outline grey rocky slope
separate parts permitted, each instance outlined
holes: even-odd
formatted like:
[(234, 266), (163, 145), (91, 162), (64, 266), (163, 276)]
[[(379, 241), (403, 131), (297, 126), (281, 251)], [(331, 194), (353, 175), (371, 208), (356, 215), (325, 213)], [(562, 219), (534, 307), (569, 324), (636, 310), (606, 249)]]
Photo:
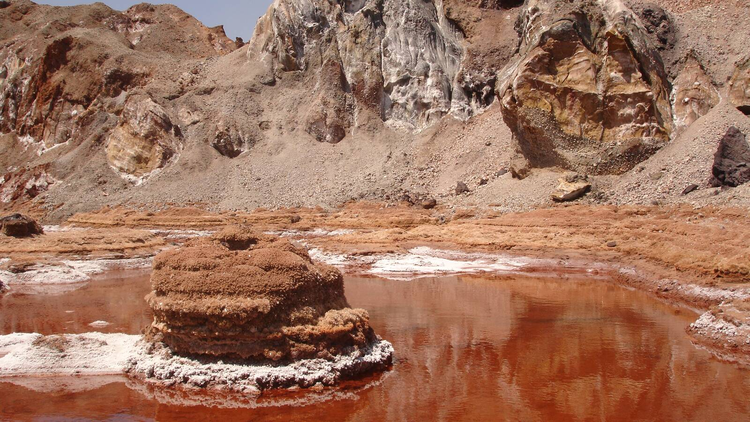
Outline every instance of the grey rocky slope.
[[(407, 192), (453, 205), (493, 206), (506, 211), (548, 205), (557, 179), (567, 170), (593, 175), (594, 191), (583, 201), (627, 203), (633, 191), (622, 184), (637, 179), (643, 161), (679, 159), (696, 165), (694, 171), (711, 166), (691, 151), (679, 149), (692, 126), (708, 116), (718, 128), (733, 122), (742, 130), (743, 114), (710, 111), (716, 107), (746, 109), (750, 101), (748, 1), (661, 0), (656, 4), (621, 0), (528, 1), (416, 0), (276, 0), (259, 23), (247, 46), (227, 40), (220, 28), (208, 29), (174, 7), (140, 5), (120, 13), (99, 5), (57, 9), (20, 0), (0, 9), (0, 94), (1, 198), (9, 208), (29, 201), (46, 207), (54, 218), (111, 204), (202, 203), (225, 209), (265, 206), (335, 206), (355, 199), (398, 200)], [(680, 185), (693, 183), (708, 188), (711, 174), (677, 181), (668, 192), (643, 180), (636, 199), (748, 205), (746, 185), (708, 197), (681, 196)], [(457, 196), (453, 191), (458, 181), (466, 182), (471, 192)], [(706, 148), (717, 148), (722, 134), (706, 141)], [(680, 162), (660, 162), (656, 167), (686, 166)], [(525, 180), (514, 180), (505, 170), (511, 170)]]

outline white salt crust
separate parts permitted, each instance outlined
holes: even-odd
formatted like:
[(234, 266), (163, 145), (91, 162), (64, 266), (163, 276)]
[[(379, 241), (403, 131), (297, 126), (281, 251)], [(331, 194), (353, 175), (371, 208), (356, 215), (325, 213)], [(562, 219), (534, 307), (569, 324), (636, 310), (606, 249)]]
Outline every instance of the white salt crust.
[(16, 333), (0, 336), (0, 377), (99, 375), (127, 374), (149, 383), (165, 386), (184, 386), (190, 388), (206, 388), (238, 393), (254, 394), (269, 388), (309, 387), (317, 385), (332, 386), (343, 380), (372, 372), (386, 369), (391, 364), (394, 350), (390, 343), (380, 339), (368, 347), (330, 360), (320, 359), (309, 359), (279, 366), (254, 364), (214, 363), (203, 363), (193, 359), (173, 355), (168, 349), (147, 342), (137, 335), (90, 333), (74, 335), (49, 336)]

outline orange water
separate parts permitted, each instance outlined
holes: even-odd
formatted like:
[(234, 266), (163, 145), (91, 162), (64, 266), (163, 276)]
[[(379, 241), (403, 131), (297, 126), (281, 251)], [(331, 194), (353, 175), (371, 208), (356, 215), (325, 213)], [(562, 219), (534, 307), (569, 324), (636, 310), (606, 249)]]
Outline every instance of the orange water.
[[(750, 420), (750, 371), (717, 361), (691, 344), (684, 331), (697, 314), (671, 307), (643, 294), (600, 281), (515, 276), (511, 277), (455, 277), (409, 281), (351, 278), (346, 279), (347, 296), (353, 306), (369, 309), (375, 331), (393, 343), (396, 351), (395, 365), (390, 373), (322, 392), (283, 392), (264, 396), (257, 402), (265, 408), (224, 409), (194, 405), (206, 394), (154, 391), (124, 378), (17, 379), (0, 384), (0, 418), (28, 420), (70, 418), (168, 420), (537, 420), (704, 420), (719, 421)], [(38, 327), (45, 333), (93, 331), (86, 321), (105, 320), (114, 323), (106, 329), (134, 333), (149, 317), (142, 296), (148, 289), (147, 276), (98, 281), (81, 290), (57, 296), (18, 297), (13, 295), (0, 299), (0, 326), (7, 334), (9, 318), (15, 318), (16, 330)], [(53, 322), (60, 316), (70, 320), (69, 307), (75, 307), (76, 323)]]

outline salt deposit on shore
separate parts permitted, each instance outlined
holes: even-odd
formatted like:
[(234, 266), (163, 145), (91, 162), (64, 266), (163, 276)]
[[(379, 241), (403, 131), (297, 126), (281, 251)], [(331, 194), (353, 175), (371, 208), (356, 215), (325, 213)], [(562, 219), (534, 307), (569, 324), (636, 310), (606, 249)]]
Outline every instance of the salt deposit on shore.
[(319, 383), (326, 386), (334, 385), (343, 380), (379, 370), (391, 364), (394, 349), (389, 342), (379, 339), (367, 348), (353, 351), (349, 354), (334, 356), (330, 359), (303, 359), (286, 365), (236, 364), (219, 361), (208, 363), (174, 355), (166, 348), (153, 347), (145, 342), (139, 343), (134, 355), (129, 361), (126, 370), (129, 374), (149, 382), (170, 386), (180, 384), (190, 387), (218, 389), (241, 393), (253, 393), (272, 388), (311, 387)]
[(0, 336), (0, 377), (33, 376), (109, 375), (122, 374), (130, 357), (134, 355), (134, 351), (140, 336), (117, 334), (90, 333), (77, 335), (58, 335), (44, 336), (40, 334), (29, 334), (16, 333)]
[(168, 349), (156, 347), (136, 335), (91, 333), (76, 335), (54, 335), (26, 334), (16, 333), (0, 336), (0, 377), (41, 376), (107, 375), (128, 374), (145, 382), (169, 386), (179, 385), (190, 388), (208, 388), (243, 393), (255, 393), (269, 388), (310, 387), (319, 384), (327, 386), (334, 385), (343, 380), (366, 374), (390, 365), (394, 351), (391, 343), (379, 339), (364, 349), (354, 350), (347, 354), (325, 359), (304, 359), (287, 365), (241, 364), (226, 363), (219, 361), (208, 363), (173, 355)]
[(482, 273), (492, 272), (501, 273), (509, 273), (521, 271), (531, 263), (542, 263), (542, 260), (533, 260), (529, 258), (519, 258), (493, 254), (440, 250), (424, 246), (412, 248), (405, 254), (392, 253), (368, 255), (364, 256), (332, 253), (315, 248), (309, 251), (311, 258), (342, 268), (354, 268), (365, 273), (391, 279), (408, 279), (448, 275)]

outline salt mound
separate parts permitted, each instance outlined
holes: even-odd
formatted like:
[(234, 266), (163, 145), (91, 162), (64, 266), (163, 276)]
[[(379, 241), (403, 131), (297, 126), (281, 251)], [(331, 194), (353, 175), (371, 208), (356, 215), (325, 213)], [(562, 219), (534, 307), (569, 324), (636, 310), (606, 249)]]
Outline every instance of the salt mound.
[[(182, 248), (162, 253), (155, 258), (152, 279), (153, 292), (146, 297), (154, 313), (154, 322), (147, 330), (146, 339), (158, 346), (162, 345), (178, 356), (206, 361), (220, 361), (247, 364), (291, 364), (304, 359), (319, 359), (334, 361), (336, 357), (365, 353), (381, 342), (369, 324), (369, 316), (365, 310), (350, 308), (344, 295), (343, 277), (337, 269), (327, 265), (314, 263), (305, 250), (295, 247), (286, 239), (255, 233), (243, 227), (231, 227), (209, 238), (190, 241)], [(390, 352), (380, 358), (379, 369), (389, 365), (391, 357)]]

